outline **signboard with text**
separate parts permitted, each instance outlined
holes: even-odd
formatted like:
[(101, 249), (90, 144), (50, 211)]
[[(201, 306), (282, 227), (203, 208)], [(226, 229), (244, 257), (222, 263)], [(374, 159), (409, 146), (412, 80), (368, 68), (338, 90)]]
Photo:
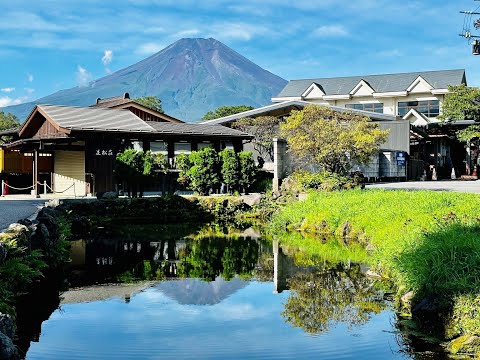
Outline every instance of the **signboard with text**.
[(406, 166), (406, 153), (404, 152), (398, 152), (396, 155), (396, 160), (397, 166), (404, 167)]

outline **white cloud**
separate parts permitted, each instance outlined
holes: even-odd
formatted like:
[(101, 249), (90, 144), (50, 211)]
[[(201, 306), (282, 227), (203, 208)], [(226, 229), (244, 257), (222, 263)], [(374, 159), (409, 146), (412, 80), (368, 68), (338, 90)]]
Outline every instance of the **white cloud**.
[(393, 49), (389, 50), (385, 50), (378, 53), (379, 56), (386, 57), (396, 57), (403, 56), (403, 52), (402, 52), (398, 49)]
[(340, 25), (323, 25), (325, 26), (321, 26), (314, 31), (313, 35), (317, 37), (342, 37), (350, 35), (348, 31), (344, 26)]
[(27, 81), (29, 82), (33, 82), (34, 78), (34, 76), (32, 74), (28, 73), (27, 76)]
[(0, 23), (0, 29), (7, 30), (35, 31), (61, 31), (65, 29), (55, 23), (47, 21), (41, 17), (36, 14), (31, 12), (17, 11), (12, 12), (4, 13), (2, 19)]
[(0, 107), (3, 107), (12, 105), (16, 105), (21, 103), (27, 99), (26, 97), (22, 97), (14, 99), (11, 98), (7, 96), (3, 97), (0, 97)]
[(35, 89), (31, 88), (24, 88), (25, 92), (30, 95), (34, 93), (35, 91)]
[(15, 88), (13, 87), (7, 87), (5, 88), (1, 88), (0, 91), (8, 93), (15, 91)]
[(187, 29), (178, 32), (173, 35), (173, 37), (180, 37), (178, 38), (194, 36), (200, 34), (200, 30), (196, 29)]
[(86, 70), (86, 69), (79, 65), (78, 65), (76, 74), (78, 86), (83, 87), (88, 85), (89, 83), (93, 78), (92, 74)]
[(113, 51), (111, 50), (105, 50), (104, 53), (104, 55), (101, 60), (104, 66), (108, 66), (112, 61), (113, 57)]
[(144, 30), (144, 33), (148, 34), (152, 34), (165, 33), (166, 31), (164, 27), (160, 27), (154, 26), (155, 27), (150, 27)]
[[(256, 35), (269, 34), (270, 36), (274, 35), (274, 32), (264, 26), (246, 23), (220, 23), (212, 26), (215, 35), (222, 39), (233, 39), (249, 41)], [(211, 37), (214, 37), (213, 33)]]
[(151, 55), (160, 51), (165, 48), (165, 46), (161, 44), (152, 42), (148, 42), (148, 43), (141, 44), (136, 50), (135, 52), (140, 55)]

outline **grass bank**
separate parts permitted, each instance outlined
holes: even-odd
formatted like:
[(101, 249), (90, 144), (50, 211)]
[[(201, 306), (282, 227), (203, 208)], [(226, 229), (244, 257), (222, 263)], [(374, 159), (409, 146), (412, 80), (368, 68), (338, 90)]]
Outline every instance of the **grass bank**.
[[(370, 254), (366, 260), (383, 276), (392, 280), (397, 288), (397, 300), (404, 299), (403, 304), (424, 330), (444, 339), (453, 339), (463, 335), (480, 337), (480, 195), (471, 194), (419, 191), (352, 190), (332, 193), (311, 193), (306, 201), (291, 203), (274, 215), (270, 227), (270, 233), (279, 234), (294, 230), (316, 237), (318, 241), (306, 240), (305, 246), (309, 252), (322, 252), (326, 238), (335, 238), (339, 247), (351, 248), (360, 245)], [(460, 345), (451, 351), (464, 351)], [(283, 240), (289, 242), (291, 238), (287, 237)], [(467, 352), (478, 351), (479, 347)], [(474, 340), (468, 338), (469, 344)]]

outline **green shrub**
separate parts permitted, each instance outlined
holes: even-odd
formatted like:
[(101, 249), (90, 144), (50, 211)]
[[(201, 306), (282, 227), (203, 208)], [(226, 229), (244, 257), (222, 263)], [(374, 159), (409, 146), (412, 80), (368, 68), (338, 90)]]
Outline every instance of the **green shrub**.
[(240, 165), (240, 184), (243, 188), (245, 193), (247, 193), (254, 182), (256, 177), (257, 169), (253, 156), (252, 152), (243, 151), (238, 154)]
[(359, 179), (352, 177), (342, 176), (338, 174), (325, 171), (326, 172), (310, 172), (303, 170), (299, 170), (294, 172), (286, 179), (290, 180), (284, 180), (284, 183), (288, 184), (288, 190), (300, 192), (310, 190), (332, 191), (356, 188), (360, 185)]
[(228, 193), (237, 193), (242, 187), (246, 193), (255, 181), (257, 169), (251, 152), (241, 152), (237, 154), (232, 149), (226, 149), (218, 153), (212, 148), (208, 147), (201, 150), (192, 152), (188, 157), (185, 155), (177, 157), (177, 167), (180, 171), (178, 181), (197, 193), (201, 195), (208, 195), (210, 191), (218, 189), (221, 182), (226, 184)]
[(176, 168), (180, 171), (177, 181), (184, 186), (188, 186), (188, 171), (191, 167), (192, 165), (190, 161), (189, 156), (188, 154), (184, 154), (182, 153), (177, 156), (175, 160), (176, 164)]
[(192, 190), (201, 195), (208, 195), (210, 191), (218, 188), (221, 180), (220, 175), (220, 161), (217, 153), (213, 148), (207, 147), (199, 151), (193, 151), (189, 156), (189, 160), (192, 166), (190, 168), (187, 172), (187, 174), (189, 181), (189, 186)]
[(221, 171), (222, 181), (226, 184), (228, 193), (232, 193), (238, 189), (240, 182), (240, 178), (241, 174), (239, 158), (238, 157), (234, 150), (225, 148), (219, 154), (221, 161)]

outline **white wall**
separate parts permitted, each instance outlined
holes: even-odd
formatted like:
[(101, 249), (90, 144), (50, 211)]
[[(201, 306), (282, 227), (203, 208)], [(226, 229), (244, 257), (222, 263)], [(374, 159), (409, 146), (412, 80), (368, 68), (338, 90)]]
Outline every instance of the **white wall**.
[(408, 96), (396, 97), (374, 98), (376, 97), (370, 96), (354, 97), (348, 100), (338, 100), (326, 101), (322, 99), (320, 100), (308, 100), (319, 104), (320, 105), (329, 105), (333, 106), (346, 107), (347, 104), (354, 104), (377, 103), (384, 103), (384, 114), (393, 115), (398, 115), (398, 102), (416, 101), (435, 100), (440, 100), (440, 109), (444, 100), (444, 95), (432, 95), (430, 92), (426, 93), (421, 93), (409, 94)]
[(67, 195), (86, 196), (85, 168), (85, 151), (54, 151), (53, 190), (60, 193)]

